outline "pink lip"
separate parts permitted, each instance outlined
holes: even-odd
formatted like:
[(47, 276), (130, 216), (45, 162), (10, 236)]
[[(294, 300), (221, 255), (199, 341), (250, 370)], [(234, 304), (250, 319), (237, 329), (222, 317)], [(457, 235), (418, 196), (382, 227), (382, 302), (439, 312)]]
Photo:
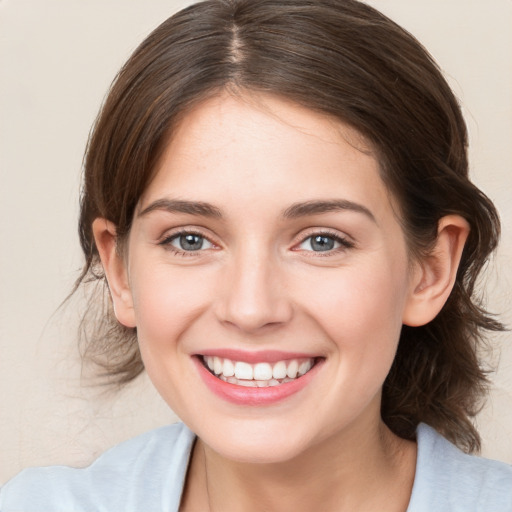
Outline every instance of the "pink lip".
[(273, 350), (259, 351), (246, 351), (235, 349), (213, 349), (209, 350), (200, 351), (200, 355), (205, 356), (215, 356), (221, 358), (226, 358), (235, 361), (241, 361), (253, 364), (260, 362), (264, 362), (273, 363), (279, 361), (284, 361), (294, 359), (304, 359), (316, 357), (316, 355), (301, 353), (278, 351)]
[[(225, 382), (212, 374), (204, 365), (200, 356), (192, 358), (202, 379), (211, 391), (221, 398), (236, 405), (257, 406), (271, 405), (287, 398), (303, 389), (314, 377), (323, 363), (323, 360), (318, 361), (308, 373), (292, 381), (280, 385), (261, 388), (245, 387)], [(216, 350), (215, 355), (220, 354)], [(234, 358), (234, 360), (242, 360)]]

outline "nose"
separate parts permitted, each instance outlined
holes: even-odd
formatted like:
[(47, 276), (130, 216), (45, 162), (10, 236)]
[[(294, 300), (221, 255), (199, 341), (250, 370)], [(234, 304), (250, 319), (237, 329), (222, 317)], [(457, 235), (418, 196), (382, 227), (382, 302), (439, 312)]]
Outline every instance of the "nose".
[(225, 273), (222, 277), (223, 281), (219, 286), (216, 304), (216, 314), (219, 321), (247, 333), (256, 333), (283, 325), (290, 321), (293, 315), (293, 307), (284, 282), (283, 270), (280, 266), (279, 262), (260, 251), (249, 250), (233, 257)]

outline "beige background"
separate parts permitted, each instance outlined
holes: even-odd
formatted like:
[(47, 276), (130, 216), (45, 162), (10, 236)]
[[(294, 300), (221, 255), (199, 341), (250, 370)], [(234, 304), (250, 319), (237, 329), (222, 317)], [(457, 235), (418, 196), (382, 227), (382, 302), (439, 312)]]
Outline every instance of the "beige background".
[[(56, 312), (70, 289), (81, 263), (76, 232), (77, 205), (81, 160), (88, 132), (107, 88), (116, 71), (146, 34), (174, 11), (191, 2), (165, 0), (0, 0), (0, 484), (26, 465), (85, 464), (112, 444), (175, 418), (144, 378), (115, 394), (92, 388), (80, 376), (80, 366), (76, 343), (77, 301)], [(415, 34), (436, 57), (463, 104), (471, 135), (472, 177), (498, 205), (504, 223), (503, 242), (500, 253), (489, 271), (487, 286), (490, 306), (511, 326), (512, 252), (512, 2), (508, 0), (375, 0), (371, 2)], [(512, 463), (512, 337), (510, 333), (496, 338), (493, 344), (505, 343), (489, 404), (479, 418), (487, 455)]]

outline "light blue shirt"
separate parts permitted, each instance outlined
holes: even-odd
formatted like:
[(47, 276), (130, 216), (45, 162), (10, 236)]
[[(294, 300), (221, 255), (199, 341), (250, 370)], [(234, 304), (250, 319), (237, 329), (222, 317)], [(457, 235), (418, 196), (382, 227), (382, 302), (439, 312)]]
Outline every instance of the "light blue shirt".
[[(27, 469), (11, 480), (0, 491), (0, 512), (178, 512), (189, 459), (195, 436), (187, 427), (180, 423), (151, 431), (108, 450), (89, 467), (82, 469), (55, 467)], [(407, 512), (512, 512), (512, 467), (502, 463), (464, 454), (429, 427), (423, 424), (418, 427), (418, 455), (414, 486)]]

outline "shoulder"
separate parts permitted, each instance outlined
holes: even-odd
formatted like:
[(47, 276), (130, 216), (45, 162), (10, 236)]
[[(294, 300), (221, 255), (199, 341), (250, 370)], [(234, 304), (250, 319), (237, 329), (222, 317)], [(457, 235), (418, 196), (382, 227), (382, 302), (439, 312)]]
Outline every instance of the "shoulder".
[(44, 510), (59, 512), (121, 511), (125, 512), (145, 510), (177, 510), (181, 495), (191, 450), (195, 437), (187, 427), (180, 423), (148, 432), (114, 447), (103, 454), (90, 466), (80, 469), (65, 467), (32, 468), (23, 471), (4, 486), (0, 491), (0, 511), (33, 512)]
[(434, 510), (443, 510), (471, 512), (512, 512), (512, 467), (504, 463), (465, 454), (430, 427), (423, 424), (418, 427), (418, 454), (415, 479), (409, 512), (424, 512)]

